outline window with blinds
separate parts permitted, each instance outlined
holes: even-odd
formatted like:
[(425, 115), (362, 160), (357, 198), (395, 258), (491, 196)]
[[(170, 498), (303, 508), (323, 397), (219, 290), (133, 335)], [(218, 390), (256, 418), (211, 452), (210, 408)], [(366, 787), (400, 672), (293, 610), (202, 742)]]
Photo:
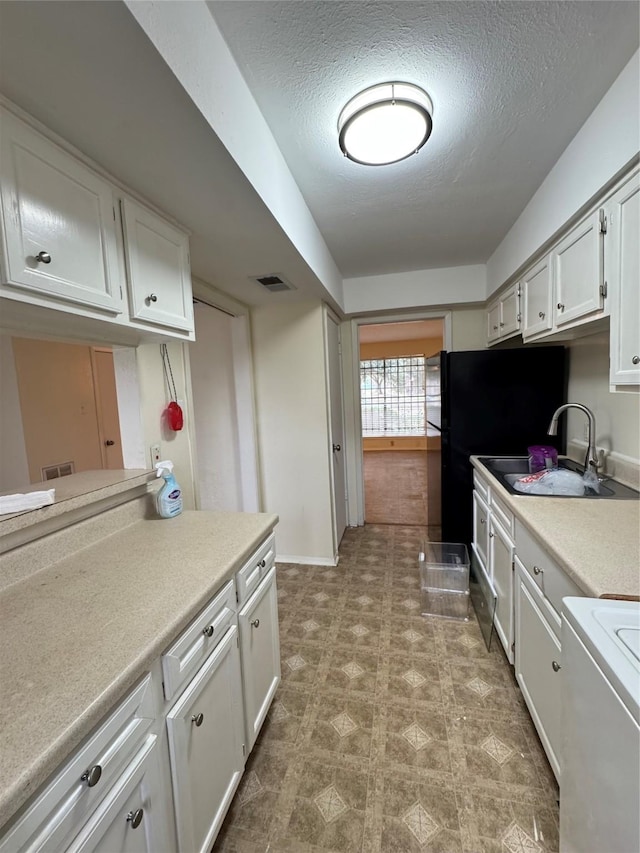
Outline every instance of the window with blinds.
[(365, 360), (360, 362), (360, 373), (363, 437), (387, 436), (424, 436), (426, 432), (426, 391), (425, 386), (426, 360), (424, 356)]

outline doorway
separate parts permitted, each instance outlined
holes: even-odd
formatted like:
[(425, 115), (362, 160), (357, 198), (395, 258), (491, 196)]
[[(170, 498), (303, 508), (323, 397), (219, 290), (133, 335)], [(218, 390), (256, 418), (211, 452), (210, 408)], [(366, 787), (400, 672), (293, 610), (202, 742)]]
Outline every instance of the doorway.
[(438, 427), (428, 423), (429, 390), (427, 360), (441, 351), (444, 345), (444, 323), (442, 318), (359, 325), (359, 370), (361, 407), (364, 510), (364, 523), (430, 526), (436, 535), (440, 520), (439, 472), (440, 468), (440, 436)]
[(15, 337), (7, 337), (3, 345), (3, 355), (6, 360), (3, 376), (6, 386), (12, 385), (15, 390), (8, 404), (12, 407), (14, 446), (11, 460), (3, 447), (3, 470), (11, 489), (16, 484), (36, 483), (83, 471), (104, 469), (119, 470), (124, 468), (113, 353), (110, 347), (84, 345), (66, 342)]

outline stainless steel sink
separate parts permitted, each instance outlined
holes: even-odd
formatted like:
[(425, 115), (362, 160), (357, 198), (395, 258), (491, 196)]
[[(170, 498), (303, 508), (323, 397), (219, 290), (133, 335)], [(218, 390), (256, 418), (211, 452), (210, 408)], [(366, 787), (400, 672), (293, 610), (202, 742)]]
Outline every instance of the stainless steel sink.
[[(515, 481), (529, 473), (528, 466), (528, 457), (479, 457), (479, 461), (501, 484), (510, 494), (529, 497), (529, 493), (521, 492), (514, 488)], [(611, 479), (602, 478), (600, 484), (600, 492), (597, 493), (591, 489), (587, 489), (584, 495), (530, 495), (537, 497), (554, 497), (604, 499), (625, 499), (638, 500), (640, 496), (639, 492)], [(558, 467), (582, 474), (584, 470), (583, 466), (568, 459), (561, 459)]]

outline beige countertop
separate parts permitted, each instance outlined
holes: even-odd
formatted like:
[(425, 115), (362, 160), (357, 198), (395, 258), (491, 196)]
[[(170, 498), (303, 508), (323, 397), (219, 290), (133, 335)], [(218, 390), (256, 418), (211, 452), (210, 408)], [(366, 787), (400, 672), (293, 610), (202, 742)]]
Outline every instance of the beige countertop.
[(2, 759), (0, 763), (0, 826), (35, 792), (146, 671), (276, 525), (278, 517), (270, 514), (186, 512), (176, 518), (140, 521), (9, 587), (0, 594), (0, 730), (2, 734)]
[(475, 457), (471, 457), (472, 464), (490, 483), (492, 489), (580, 588), (590, 597), (615, 596), (640, 597), (640, 500), (584, 499), (510, 494)]

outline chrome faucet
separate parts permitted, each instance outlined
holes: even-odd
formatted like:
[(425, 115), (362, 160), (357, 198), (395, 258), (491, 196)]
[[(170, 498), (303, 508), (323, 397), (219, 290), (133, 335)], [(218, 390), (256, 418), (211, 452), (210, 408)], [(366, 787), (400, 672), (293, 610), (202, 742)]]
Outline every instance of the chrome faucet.
[(568, 403), (559, 407), (553, 414), (548, 430), (548, 435), (556, 435), (559, 415), (563, 412), (571, 408), (575, 408), (582, 411), (587, 415), (588, 421), (588, 446), (584, 464), (585, 470), (590, 469), (596, 474), (600, 465), (596, 448), (594, 444), (596, 430), (594, 414), (590, 409), (582, 404), (572, 403)]

